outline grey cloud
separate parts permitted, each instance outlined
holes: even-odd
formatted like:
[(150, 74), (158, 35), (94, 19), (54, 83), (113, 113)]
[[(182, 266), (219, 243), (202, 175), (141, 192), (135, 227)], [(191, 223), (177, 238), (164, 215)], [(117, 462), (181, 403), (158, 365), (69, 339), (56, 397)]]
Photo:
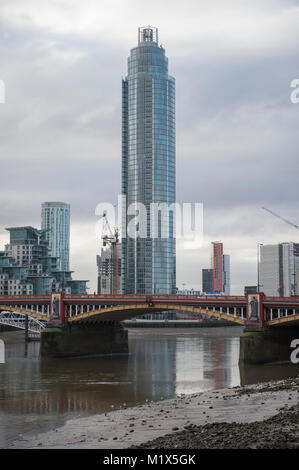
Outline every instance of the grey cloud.
[[(224, 239), (226, 252), (231, 253), (233, 292), (240, 292), (244, 283), (255, 284), (255, 243), (295, 238), (297, 234), (262, 212), (260, 206), (265, 205), (298, 223), (298, 133), (299, 107), (289, 102), (291, 80), (298, 77), (298, 42), (294, 43), (294, 29), (283, 38), (281, 47), (271, 46), (265, 35), (255, 39), (243, 50), (227, 36), (224, 48), (220, 43), (213, 24), (208, 36), (198, 37), (196, 31), (183, 30), (176, 38), (174, 25), (180, 27), (181, 4), (173, 2), (174, 14), (169, 25), (164, 22), (165, 10), (157, 18), (161, 24), (160, 35), (169, 58), (170, 72), (176, 77), (177, 100), (177, 197), (179, 201), (203, 201), (205, 213), (205, 245), (195, 253), (178, 248), (178, 281), (200, 289), (202, 268), (209, 265), (209, 242), (216, 238)], [(3, 227), (11, 225), (39, 225), (40, 203), (46, 200), (62, 200), (71, 204), (73, 235), (73, 265), (76, 269), (76, 277), (91, 279), (91, 291), (95, 286), (96, 269), (95, 258), (97, 247), (92, 229), (97, 217), (93, 214), (97, 203), (106, 201), (115, 203), (121, 187), (121, 76), (126, 74), (126, 59), (136, 38), (133, 30), (133, 42), (128, 41), (128, 27), (124, 18), (124, 42), (119, 29), (111, 38), (103, 33), (62, 33), (41, 23), (34, 26), (29, 19), (25, 24), (14, 16), (2, 23), (2, 35), (0, 44), (1, 64), (0, 78), (5, 80), (7, 91), (7, 103), (0, 106), (0, 147), (1, 169), (0, 208), (0, 243), (8, 239)], [(252, 15), (261, 9), (266, 18), (274, 13), (278, 23), (288, 9), (298, 4), (294, 1), (256, 2), (250, 2)], [(184, 11), (182, 20), (185, 25), (202, 12), (203, 16), (210, 8), (206, 2), (191, 2), (190, 11)], [(139, 2), (128, 2), (140, 12)], [(226, 2), (228, 11), (235, 2)], [(260, 38), (260, 51), (256, 42)]]

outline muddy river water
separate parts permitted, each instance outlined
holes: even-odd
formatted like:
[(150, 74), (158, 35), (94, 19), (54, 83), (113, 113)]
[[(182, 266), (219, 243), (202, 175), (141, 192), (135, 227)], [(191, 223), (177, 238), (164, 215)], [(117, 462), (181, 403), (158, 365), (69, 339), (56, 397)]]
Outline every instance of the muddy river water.
[(39, 342), (23, 343), (23, 332), (13, 333), (0, 333), (0, 338), (4, 339), (5, 347), (5, 363), (0, 365), (0, 447), (5, 448), (20, 435), (29, 432), (38, 433), (63, 425), (67, 419), (92, 415), (126, 406), (133, 406), (147, 402), (172, 398), (176, 396), (288, 377), (298, 375), (299, 367), (292, 364), (273, 364), (258, 366), (239, 367), (239, 338), (243, 328), (236, 327), (223, 327), (221, 328), (181, 328), (129, 329), (129, 355), (86, 358), (62, 359), (43, 362), (38, 360)]

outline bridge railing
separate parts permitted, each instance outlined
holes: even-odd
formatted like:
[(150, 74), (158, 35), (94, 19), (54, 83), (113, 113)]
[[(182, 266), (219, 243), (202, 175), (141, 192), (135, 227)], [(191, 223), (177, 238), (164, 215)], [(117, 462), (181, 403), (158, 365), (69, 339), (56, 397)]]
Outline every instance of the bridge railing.
[(103, 294), (104, 295), (99, 294), (95, 295), (87, 294), (68, 294), (64, 295), (64, 301), (89, 300), (95, 300), (93, 301), (101, 300), (114, 301), (139, 300), (137, 301), (145, 302), (149, 299), (152, 301), (162, 301), (166, 300), (177, 301), (183, 300), (184, 301), (193, 301), (216, 302), (246, 302), (246, 298), (243, 296), (208, 296), (186, 295), (167, 295), (157, 294), (153, 295), (133, 294), (119, 295)]
[(287, 307), (265, 307), (265, 319), (267, 322), (272, 320), (284, 318), (291, 317), (298, 315), (299, 315), (299, 306), (295, 307), (285, 306)]
[(0, 295), (0, 304), (2, 300), (3, 302), (10, 301), (14, 300), (13, 301), (17, 300), (24, 301), (30, 300), (35, 301), (39, 300), (48, 301), (50, 300), (50, 295)]
[(0, 314), (0, 324), (8, 326), (19, 329), (27, 330), (30, 332), (38, 334), (45, 328), (45, 321), (42, 321), (29, 315), (22, 314), (18, 312), (2, 311)]

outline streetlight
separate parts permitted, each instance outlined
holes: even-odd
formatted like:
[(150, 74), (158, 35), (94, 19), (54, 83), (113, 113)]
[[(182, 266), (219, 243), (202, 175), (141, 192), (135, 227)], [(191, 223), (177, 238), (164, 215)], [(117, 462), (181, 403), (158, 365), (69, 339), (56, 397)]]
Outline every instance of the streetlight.
[(260, 246), (264, 246), (263, 245), (262, 243), (258, 243), (257, 246), (257, 292), (260, 292)]
[[(293, 285), (291, 285), (291, 296), (296, 296), (296, 271), (295, 271), (292, 273), (293, 277)], [(295, 267), (294, 268), (295, 270)]]

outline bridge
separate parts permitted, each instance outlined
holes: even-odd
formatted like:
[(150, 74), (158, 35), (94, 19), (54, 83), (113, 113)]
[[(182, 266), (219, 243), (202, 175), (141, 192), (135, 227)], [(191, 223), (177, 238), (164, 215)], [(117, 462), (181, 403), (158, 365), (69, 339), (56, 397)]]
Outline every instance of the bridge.
[[(269, 297), (261, 293), (255, 293), (244, 296), (222, 296), (214, 295), (204, 296), (182, 295), (75, 295), (59, 292), (40, 296), (0, 296), (0, 323), (25, 329), (25, 331), (43, 332), (42, 336), (49, 336), (54, 327), (66, 332), (79, 332), (82, 341), (82, 331), (95, 332), (95, 336), (100, 334), (100, 328), (105, 328), (105, 334), (108, 335), (104, 352), (109, 351), (108, 338), (114, 343), (114, 336), (113, 329), (117, 332), (119, 343), (125, 342), (124, 334), (120, 336), (122, 329), (120, 323), (124, 320), (144, 315), (150, 313), (170, 311), (186, 312), (193, 316), (199, 314), (203, 314), (210, 317), (228, 320), (243, 326), (248, 330), (257, 332), (274, 330), (270, 327), (280, 330), (279, 326), (294, 330), (299, 324), (299, 297)], [(120, 347), (118, 352), (126, 352)], [(46, 327), (52, 326), (52, 330)], [(87, 348), (88, 353), (91, 348)]]
[(250, 325), (251, 327), (278, 326), (299, 324), (299, 297), (267, 297), (262, 293), (250, 294), (246, 296), (227, 296), (159, 295), (73, 295), (60, 292), (48, 295), (38, 296), (0, 296), (0, 325), (4, 317), (2, 312), (9, 312), (18, 315), (27, 315), (31, 318), (56, 324), (79, 323), (90, 321), (121, 321), (150, 313), (165, 311), (183, 311), (192, 314), (203, 314), (207, 316), (231, 321), (246, 326)]
[(5, 307), (6, 310), (0, 311), (0, 325), (8, 326), (14, 328), (21, 329), (25, 330), (25, 339), (39, 339), (42, 330), (45, 329), (47, 320), (42, 317), (39, 318), (30, 316), (26, 313), (16, 312), (13, 307)]

